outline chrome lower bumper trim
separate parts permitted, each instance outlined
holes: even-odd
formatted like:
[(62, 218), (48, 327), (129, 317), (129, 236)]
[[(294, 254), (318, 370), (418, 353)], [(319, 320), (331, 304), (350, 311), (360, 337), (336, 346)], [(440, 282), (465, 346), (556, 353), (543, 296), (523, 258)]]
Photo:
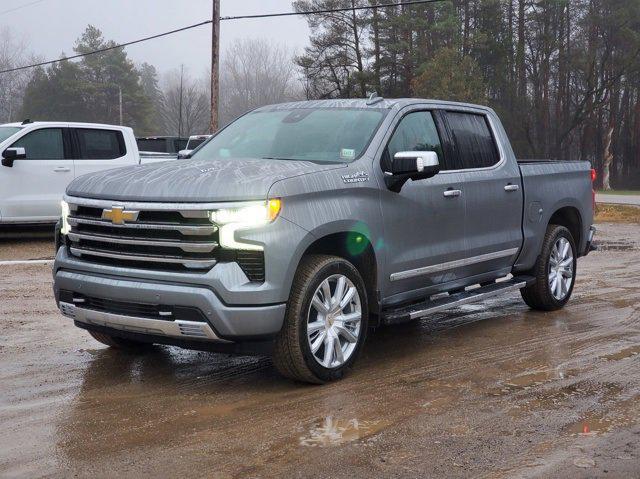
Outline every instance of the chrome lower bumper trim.
[(131, 332), (172, 337), (186, 339), (197, 339), (221, 342), (228, 342), (218, 337), (208, 323), (185, 321), (167, 321), (121, 315), (82, 308), (70, 303), (60, 302), (59, 307), (63, 315), (80, 322)]

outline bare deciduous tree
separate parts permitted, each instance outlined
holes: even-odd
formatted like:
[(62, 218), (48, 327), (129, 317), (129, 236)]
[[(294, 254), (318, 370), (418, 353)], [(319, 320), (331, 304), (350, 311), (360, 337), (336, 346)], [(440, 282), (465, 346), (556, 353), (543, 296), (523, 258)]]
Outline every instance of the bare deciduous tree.
[(293, 61), (293, 53), (284, 46), (271, 43), (265, 40), (255, 39), (249, 39), (234, 42), (224, 54), (221, 71), (220, 115), (223, 125), (249, 110), (269, 104), (299, 99), (302, 95), (300, 90), (298, 77), (295, 65)]
[(182, 74), (178, 68), (165, 74), (161, 86), (162, 92), (161, 111), (164, 134), (175, 135), (180, 134), (184, 136), (207, 133), (209, 126), (210, 97), (206, 79), (193, 77), (185, 70)]
[[(0, 75), (0, 121), (4, 122), (8, 122), (17, 120), (21, 110), (23, 96), (27, 85), (32, 75), (32, 70), (24, 70), (13, 72)], [(11, 69), (26, 64), (31, 63), (36, 60), (34, 56), (29, 53), (26, 44), (22, 41), (13, 36), (9, 27), (0, 28), (0, 70)]]

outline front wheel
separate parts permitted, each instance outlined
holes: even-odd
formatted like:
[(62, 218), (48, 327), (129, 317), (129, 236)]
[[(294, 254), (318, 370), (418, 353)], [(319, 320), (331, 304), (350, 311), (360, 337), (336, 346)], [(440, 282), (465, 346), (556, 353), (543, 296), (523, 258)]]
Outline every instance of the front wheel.
[(356, 268), (346, 260), (334, 256), (310, 255), (303, 258), (294, 279), (282, 330), (277, 337), (274, 352), (274, 364), (281, 374), (292, 379), (312, 383), (322, 383), (342, 378), (345, 373), (354, 363), (366, 338), (368, 319), (368, 304), (364, 282)]
[(534, 268), (533, 273), (536, 279), (535, 283), (521, 290), (521, 294), (526, 304), (535, 310), (552, 311), (561, 309), (570, 299), (575, 283), (577, 261), (576, 248), (573, 237), (567, 228), (559, 225), (549, 225), (546, 232), (541, 253)]

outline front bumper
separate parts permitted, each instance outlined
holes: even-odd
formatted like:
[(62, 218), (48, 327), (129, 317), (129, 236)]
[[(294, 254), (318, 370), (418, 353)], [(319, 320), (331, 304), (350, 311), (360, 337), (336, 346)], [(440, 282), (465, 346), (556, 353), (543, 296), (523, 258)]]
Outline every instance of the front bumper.
[[(274, 336), (280, 331), (284, 319), (285, 303), (256, 306), (230, 306), (223, 303), (212, 290), (201, 286), (126, 279), (60, 269), (55, 272), (54, 291), (58, 305), (62, 313), (80, 323), (98, 326), (120, 331), (182, 339), (219, 342), (267, 339)], [(62, 291), (84, 297), (96, 298), (100, 300), (143, 305), (161, 305), (185, 307), (200, 310), (206, 321), (185, 321), (169, 318), (151, 318), (83, 307), (85, 303), (80, 299), (77, 304), (59, 300)]]

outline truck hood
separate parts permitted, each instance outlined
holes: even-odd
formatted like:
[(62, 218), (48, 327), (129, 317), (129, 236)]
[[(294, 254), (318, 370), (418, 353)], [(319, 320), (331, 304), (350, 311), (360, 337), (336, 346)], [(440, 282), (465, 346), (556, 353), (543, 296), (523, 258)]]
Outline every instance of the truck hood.
[(126, 201), (173, 202), (217, 202), (265, 199), (271, 186), (278, 180), (334, 169), (343, 168), (345, 164), (320, 164), (308, 161), (271, 160), (259, 159), (199, 160), (198, 159), (166, 162), (115, 169), (82, 176), (74, 180), (67, 188), (67, 195), (87, 198)]

